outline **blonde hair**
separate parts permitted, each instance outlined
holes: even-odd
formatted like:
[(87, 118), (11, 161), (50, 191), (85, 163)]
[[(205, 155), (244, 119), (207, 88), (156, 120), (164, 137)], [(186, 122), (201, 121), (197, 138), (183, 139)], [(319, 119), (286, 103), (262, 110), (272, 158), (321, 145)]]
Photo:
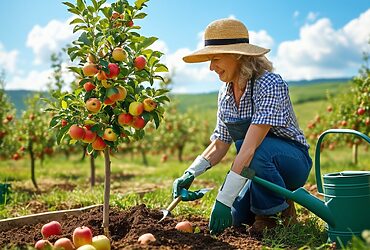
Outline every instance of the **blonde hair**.
[(259, 57), (243, 55), (237, 55), (237, 58), (240, 62), (240, 74), (241, 80), (238, 84), (241, 89), (244, 89), (248, 80), (252, 79), (253, 76), (255, 80), (256, 79), (261, 76), (267, 71), (271, 72), (273, 70), (273, 66), (272, 62), (268, 60), (265, 56), (259, 56)]

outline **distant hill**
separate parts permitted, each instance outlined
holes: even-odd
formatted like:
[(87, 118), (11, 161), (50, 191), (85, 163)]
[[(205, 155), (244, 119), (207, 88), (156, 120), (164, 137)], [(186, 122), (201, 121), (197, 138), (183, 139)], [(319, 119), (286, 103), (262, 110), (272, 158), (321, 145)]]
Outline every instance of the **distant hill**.
[[(342, 90), (342, 86), (344, 87), (352, 79), (348, 78), (341, 78), (337, 79), (319, 79), (307, 81), (306, 80), (300, 81), (294, 81), (288, 82), (293, 103), (301, 103), (305, 102), (325, 99), (328, 93), (334, 95)], [(217, 92), (209, 92), (211, 93), (187, 94), (171, 94), (171, 99), (178, 104), (178, 109), (183, 112), (189, 109), (215, 110), (217, 107)], [(31, 96), (38, 92), (26, 90), (5, 90), (6, 93), (17, 110), (17, 115), (20, 115), (25, 108), (24, 100), (29, 96)], [(339, 84), (341, 88), (337, 88)], [(47, 95), (46, 91), (44, 94)]]

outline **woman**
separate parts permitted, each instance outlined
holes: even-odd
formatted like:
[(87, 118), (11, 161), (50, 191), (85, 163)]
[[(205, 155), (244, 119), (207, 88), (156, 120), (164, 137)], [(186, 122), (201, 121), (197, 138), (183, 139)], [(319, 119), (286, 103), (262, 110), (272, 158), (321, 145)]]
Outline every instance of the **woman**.
[(258, 176), (285, 188), (293, 190), (304, 185), (312, 165), (312, 161), (308, 153), (309, 146), (302, 132), (299, 128), (290, 100), (287, 83), (277, 74), (272, 73), (272, 63), (264, 56), (269, 50), (250, 44), (248, 30), (240, 21), (233, 19), (220, 19), (209, 24), (205, 31), (205, 47), (183, 58), (184, 62), (191, 63), (210, 61), (210, 70), (218, 74), (219, 79), (226, 84), (221, 87), (218, 98), (217, 125), (211, 137), (211, 144), (195, 160), (182, 176), (174, 181), (173, 188), (173, 194), (174, 198), (181, 195), (183, 200), (192, 200), (202, 195), (187, 190), (195, 178), (221, 161), (226, 154), (233, 141), (237, 149), (237, 154), (232, 165), (218, 194), (211, 214), (209, 226), (211, 233), (218, 233), (232, 225), (250, 224), (250, 233), (260, 233), (266, 228), (273, 228), (276, 224), (276, 215), (281, 213), (281, 217), (295, 219), (295, 210), (293, 202), (287, 201), (282, 197), (246, 179), (246, 169), (253, 169)]

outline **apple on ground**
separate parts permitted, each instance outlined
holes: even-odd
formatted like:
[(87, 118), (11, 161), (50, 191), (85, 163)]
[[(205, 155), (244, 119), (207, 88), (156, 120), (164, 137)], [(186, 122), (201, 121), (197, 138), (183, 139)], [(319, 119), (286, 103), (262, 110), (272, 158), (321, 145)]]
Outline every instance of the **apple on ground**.
[(81, 246), (76, 249), (77, 250), (96, 250), (96, 249), (93, 245), (89, 244), (88, 244)]
[(107, 140), (108, 141), (116, 141), (117, 139), (117, 135), (113, 130), (112, 128), (106, 128), (103, 135), (103, 139)]
[(111, 248), (110, 242), (109, 238), (104, 235), (97, 235), (92, 238), (92, 244), (96, 249), (97, 250), (110, 250)]
[(112, 55), (113, 59), (116, 61), (120, 62), (126, 60), (127, 56), (127, 53), (123, 48), (117, 47), (113, 50)]
[(129, 113), (134, 116), (138, 116), (141, 115), (144, 110), (144, 106), (143, 103), (135, 101), (133, 102), (131, 102), (129, 106)]
[(97, 136), (95, 140), (92, 144), (92, 148), (95, 150), (104, 150), (106, 147), (107, 146), (103, 139), (101, 137)]
[(77, 248), (84, 245), (91, 244), (93, 235), (91, 230), (89, 227), (85, 226), (81, 226), (76, 228), (73, 233), (73, 242), (75, 246)]
[(177, 223), (177, 225), (175, 227), (177, 230), (190, 233), (193, 233), (193, 228), (192, 224), (188, 221), (184, 221)]
[(157, 104), (152, 98), (147, 98), (143, 101), (144, 109), (145, 111), (150, 112), (154, 110), (156, 108)]
[(120, 126), (131, 125), (131, 124), (133, 120), (133, 116), (131, 114), (127, 113), (121, 113), (118, 117), (117, 119)]
[(62, 229), (61, 224), (57, 221), (52, 221), (48, 223), (43, 225), (41, 229), (41, 234), (42, 234), (44, 239), (46, 239), (53, 235), (60, 235), (62, 233)]
[(136, 116), (132, 118), (134, 119), (133, 120), (131, 126), (138, 130), (144, 128), (145, 126), (145, 121), (142, 117)]
[(118, 65), (114, 63), (110, 63), (108, 64), (109, 74), (107, 74), (107, 77), (111, 79), (114, 78), (115, 78), (119, 75), (120, 71), (120, 69)]
[(71, 126), (69, 130), (69, 134), (71, 138), (77, 140), (81, 140), (83, 139), (85, 134), (85, 130), (77, 125), (76, 126), (75, 124)]
[(74, 250), (75, 248), (71, 240), (67, 238), (61, 238), (57, 240), (54, 244), (54, 249), (58, 250), (59, 249), (70, 250)]
[(144, 245), (146, 245), (152, 242), (155, 242), (156, 240), (156, 239), (153, 234), (149, 233), (146, 233), (142, 235), (138, 238), (138, 243)]
[(42, 240), (37, 241), (35, 244), (34, 248), (38, 250), (52, 250), (53, 248), (53, 247), (52, 243), (47, 240), (42, 239)]
[(86, 63), (83, 68), (84, 69), (82, 69), (85, 76), (92, 76), (98, 73), (99, 71), (97, 65), (92, 63)]
[(139, 56), (134, 59), (134, 66), (139, 70), (141, 70), (145, 68), (147, 61), (146, 62), (146, 57), (142, 55)]
[(101, 108), (101, 103), (99, 99), (95, 98), (91, 98), (86, 101), (86, 106), (87, 110), (95, 114), (99, 112)]
[(96, 86), (92, 83), (90, 82), (86, 82), (83, 87), (84, 87), (84, 89), (88, 92), (93, 90), (93, 88), (94, 90)]
[(85, 134), (84, 138), (81, 140), (85, 143), (90, 143), (94, 142), (97, 136), (97, 134), (89, 129), (86, 125), (84, 128)]

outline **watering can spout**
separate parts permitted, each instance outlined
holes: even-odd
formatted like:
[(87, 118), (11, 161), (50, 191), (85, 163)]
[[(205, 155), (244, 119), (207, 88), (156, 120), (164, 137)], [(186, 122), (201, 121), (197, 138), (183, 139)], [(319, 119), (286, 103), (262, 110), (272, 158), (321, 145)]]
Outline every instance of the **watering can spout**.
[(325, 202), (312, 195), (306, 190), (304, 188), (300, 188), (294, 191), (288, 190), (280, 186), (265, 180), (256, 176), (253, 170), (248, 168), (246, 172), (247, 174), (247, 178), (252, 180), (257, 183), (283, 196), (288, 199), (290, 199), (305, 207), (333, 227), (335, 226), (335, 222), (334, 217), (328, 205), (332, 201)]

